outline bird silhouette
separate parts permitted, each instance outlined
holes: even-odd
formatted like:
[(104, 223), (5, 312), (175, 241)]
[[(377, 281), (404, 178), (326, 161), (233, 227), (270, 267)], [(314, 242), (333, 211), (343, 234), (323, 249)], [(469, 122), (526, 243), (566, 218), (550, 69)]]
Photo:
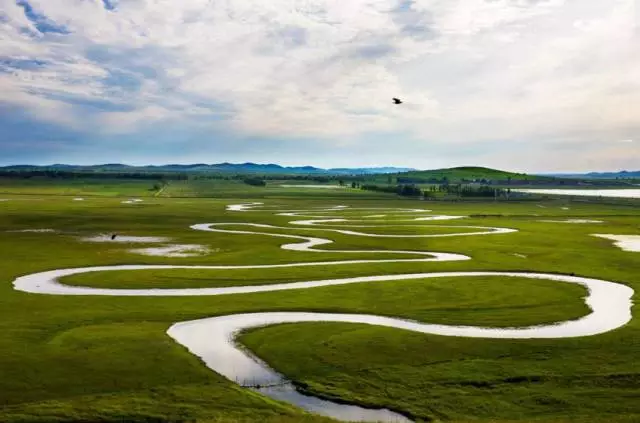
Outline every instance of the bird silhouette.
[(111, 240), (114, 240), (117, 236), (117, 234), (115, 233), (111, 235)]
[(402, 104), (402, 101), (400, 99), (396, 98), (392, 98), (392, 99), (394, 103), (394, 104), (398, 105), (396, 104)]

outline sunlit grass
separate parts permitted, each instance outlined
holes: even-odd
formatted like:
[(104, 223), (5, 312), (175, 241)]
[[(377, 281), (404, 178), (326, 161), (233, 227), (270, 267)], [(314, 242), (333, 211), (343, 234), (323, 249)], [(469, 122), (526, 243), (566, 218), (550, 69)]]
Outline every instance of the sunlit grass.
[[(151, 298), (44, 296), (13, 291), (11, 281), (19, 275), (59, 268), (119, 264), (259, 264), (347, 259), (344, 254), (290, 252), (279, 247), (290, 240), (266, 236), (200, 232), (188, 229), (193, 223), (250, 222), (286, 226), (293, 218), (262, 211), (242, 213), (225, 212), (224, 205), (244, 200), (149, 198), (139, 205), (121, 204), (122, 198), (92, 198), (74, 203), (69, 197), (2, 195), (10, 201), (0, 202), (0, 276), (0, 376), (0, 421), (187, 421), (266, 422), (327, 421), (245, 390), (207, 369), (199, 360), (164, 334), (173, 322), (240, 312), (294, 310), (380, 314), (437, 323), (498, 326), (539, 324), (579, 317), (587, 312), (581, 298), (586, 294), (579, 286), (548, 281), (511, 278), (450, 278), (347, 285), (304, 290), (213, 297)], [(561, 340), (486, 340), (422, 335), (394, 329), (335, 323), (289, 324), (251, 331), (240, 339), (279, 371), (305, 385), (312, 392), (370, 405), (387, 406), (421, 418), (458, 421), (575, 421), (588, 422), (633, 421), (640, 416), (640, 326), (635, 319), (623, 328), (600, 336)], [(434, 263), (387, 263), (280, 269), (207, 271), (179, 270), (89, 273), (64, 279), (66, 283), (102, 287), (190, 287), (259, 284), (382, 274), (485, 270), (507, 270), (575, 274), (620, 282), (639, 290), (640, 255), (615, 248), (610, 241), (589, 236), (593, 233), (639, 234), (639, 208), (561, 202), (500, 204), (488, 203), (450, 204), (388, 199), (287, 199), (265, 199), (266, 204), (298, 209), (347, 203), (356, 207), (412, 207), (433, 209), (435, 214), (473, 215), (477, 217), (437, 224), (508, 227), (520, 230), (513, 234), (440, 238), (366, 238), (300, 228), (277, 232), (330, 238), (335, 241), (322, 249), (399, 250), (453, 252), (472, 256), (471, 261)], [(127, 251), (135, 245), (80, 242), (80, 236), (112, 232), (140, 236), (166, 236), (176, 243), (203, 244), (215, 251), (209, 255), (185, 259), (142, 256)], [(586, 217), (605, 221), (601, 224), (576, 225), (538, 222), (546, 218)], [(15, 233), (7, 230), (54, 228), (59, 233)], [(358, 253), (347, 258), (382, 258), (380, 254)], [(398, 228), (378, 228), (381, 234)]]

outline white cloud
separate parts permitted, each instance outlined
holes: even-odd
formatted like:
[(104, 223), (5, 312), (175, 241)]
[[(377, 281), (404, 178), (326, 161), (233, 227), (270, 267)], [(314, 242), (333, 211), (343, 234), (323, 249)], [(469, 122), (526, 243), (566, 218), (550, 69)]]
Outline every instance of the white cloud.
[[(326, 138), (336, 143), (353, 142), (364, 134), (396, 131), (408, 134), (413, 142), (473, 143), (509, 139), (585, 139), (575, 135), (628, 138), (640, 130), (640, 50), (640, 42), (634, 19), (634, 0), (341, 0), (263, 0), (215, 2), (203, 0), (132, 0), (118, 3), (114, 10), (106, 10), (102, 0), (28, 0), (35, 11), (66, 30), (69, 34), (41, 33), (13, 0), (0, 0), (5, 19), (0, 20), (0, 55), (14, 61), (39, 61), (40, 65), (15, 67), (0, 76), (0, 85), (7, 89), (4, 101), (24, 107), (48, 120), (110, 132), (134, 131), (140, 125), (171, 119), (175, 124), (193, 125), (192, 119), (220, 115), (234, 132), (261, 136)], [(111, 102), (116, 109), (89, 114), (78, 100)], [(393, 106), (389, 98), (397, 96), (406, 100), (402, 106)]]
[(140, 122), (151, 123), (159, 120), (171, 118), (171, 112), (168, 110), (161, 107), (153, 106), (148, 106), (148, 107), (128, 112), (104, 112), (99, 115), (99, 119), (102, 125), (104, 125), (105, 131), (111, 133), (124, 133), (132, 131)]

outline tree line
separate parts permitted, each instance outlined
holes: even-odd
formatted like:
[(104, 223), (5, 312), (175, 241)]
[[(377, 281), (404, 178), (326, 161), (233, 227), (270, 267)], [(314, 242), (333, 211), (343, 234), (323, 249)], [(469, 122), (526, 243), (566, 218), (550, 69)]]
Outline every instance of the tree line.
[(372, 184), (364, 184), (360, 185), (360, 189), (379, 192), (392, 193), (403, 196), (412, 197), (416, 197), (423, 196), (424, 192), (418, 187), (414, 185), (410, 185), (402, 184), (396, 186), (388, 185), (384, 186)]
[(266, 186), (266, 181), (263, 179), (255, 177), (251, 177), (243, 179), (243, 182), (248, 185), (255, 186), (259, 186), (263, 187)]
[(363, 181), (365, 177), (357, 176), (335, 175), (304, 175), (282, 174), (226, 173), (202, 173), (167, 171), (160, 172), (148, 171), (125, 172), (119, 171), (94, 171), (51, 169), (0, 169), (0, 177), (24, 179), (35, 178), (68, 179), (80, 178), (103, 179), (134, 179), (157, 180), (241, 180), (249, 178), (257, 178), (263, 180), (278, 180), (311, 181), (321, 183), (328, 183), (340, 181)]
[(20, 179), (42, 178), (55, 179), (78, 179), (82, 178), (93, 179), (127, 179), (150, 180), (185, 180), (189, 179), (189, 175), (182, 173), (178, 173), (172, 172), (168, 173), (148, 172), (82, 172), (58, 170), (22, 170), (18, 171), (0, 170), (0, 177)]
[[(487, 185), (473, 186), (475, 185), (451, 184), (432, 185), (428, 189), (424, 190), (417, 186), (412, 184), (384, 185), (364, 184), (358, 186), (364, 190), (391, 193), (408, 197), (417, 197), (434, 198), (438, 196), (438, 192), (449, 196), (466, 197), (508, 197), (511, 192), (510, 189), (495, 188)], [(357, 186), (354, 182), (351, 187), (355, 188)]]
[(486, 185), (474, 186), (476, 185), (452, 184), (444, 184), (442, 185), (430, 187), (429, 191), (433, 193), (440, 192), (461, 197), (504, 197), (511, 193), (510, 189), (497, 188)]

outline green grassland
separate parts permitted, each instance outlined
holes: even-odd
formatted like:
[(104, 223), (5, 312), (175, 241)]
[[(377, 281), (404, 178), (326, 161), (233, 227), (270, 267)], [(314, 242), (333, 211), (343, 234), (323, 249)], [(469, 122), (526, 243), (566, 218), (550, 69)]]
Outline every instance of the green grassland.
[[(188, 229), (193, 223), (248, 222), (285, 226), (295, 218), (275, 215), (268, 207), (303, 209), (342, 204), (360, 208), (392, 207), (433, 209), (433, 213), (472, 216), (458, 221), (426, 222), (419, 233), (437, 233), (434, 224), (509, 227), (520, 232), (500, 235), (430, 238), (381, 238), (352, 236), (325, 230), (334, 228), (367, 232), (370, 228), (354, 228), (346, 223), (315, 231), (296, 226), (289, 230), (250, 230), (330, 238), (335, 242), (321, 247), (328, 250), (404, 250), (450, 252), (470, 255), (473, 260), (458, 262), (387, 263), (270, 269), (113, 271), (65, 277), (65, 284), (130, 288), (230, 286), (383, 274), (486, 270), (575, 274), (625, 283), (640, 292), (640, 253), (622, 251), (607, 240), (590, 236), (594, 233), (640, 234), (639, 204), (606, 205), (555, 200), (542, 202), (464, 203), (423, 202), (379, 195), (374, 198), (347, 189), (338, 194), (313, 189), (307, 198), (294, 189), (272, 189), (265, 197), (266, 210), (245, 213), (225, 211), (225, 205), (253, 198), (254, 186), (233, 186), (220, 198), (195, 198), (208, 191), (193, 190), (193, 198), (168, 198), (173, 181), (160, 197), (150, 197), (140, 204), (120, 204), (123, 198), (97, 195), (79, 203), (66, 196), (2, 194), (0, 205), (0, 331), (0, 422), (278, 422), (331, 422), (242, 388), (206, 368), (199, 360), (164, 334), (174, 322), (241, 312), (274, 311), (310, 311), (379, 314), (434, 323), (481, 325), (497, 327), (540, 324), (576, 318), (586, 313), (582, 287), (552, 281), (494, 277), (447, 278), (354, 284), (310, 289), (210, 297), (92, 297), (36, 295), (13, 291), (11, 283), (18, 275), (59, 268), (119, 264), (181, 264), (242, 265), (358, 259), (409, 258), (395, 254), (293, 252), (278, 247), (289, 240), (267, 236), (203, 232)], [(558, 340), (500, 340), (445, 337), (363, 325), (328, 323), (287, 324), (252, 330), (242, 335), (240, 341), (278, 370), (314, 394), (372, 406), (385, 406), (425, 421), (484, 422), (640, 422), (640, 324), (636, 318), (623, 328), (598, 336)], [(127, 251), (148, 245), (80, 242), (79, 237), (114, 232), (125, 235), (171, 237), (175, 243), (206, 245), (213, 251), (209, 255), (187, 258), (150, 257)], [(541, 223), (543, 219), (586, 218), (604, 221), (598, 224)], [(6, 231), (39, 228), (57, 229), (59, 233), (26, 233)], [(348, 218), (377, 213), (374, 209), (341, 213)], [(403, 229), (389, 225), (370, 232), (393, 234)], [(116, 186), (96, 189), (96, 193), (120, 192)], [(140, 189), (151, 188), (149, 181), (141, 181)], [(226, 229), (247, 229), (239, 224)]]
[[(434, 179), (441, 180), (445, 178), (451, 183), (458, 183), (463, 181), (486, 180), (499, 181), (518, 180), (553, 181), (553, 177), (549, 177), (504, 171), (500, 170), (482, 167), (457, 167), (453, 168), (429, 170), (422, 170), (406, 172), (394, 175), (407, 178), (430, 179)], [(376, 180), (383, 181), (389, 178), (384, 175), (376, 175)]]
[(21, 179), (15, 178), (0, 178), (0, 195), (13, 194), (63, 195), (111, 196), (152, 196), (156, 192), (153, 188), (154, 181), (145, 180), (111, 179), (90, 179), (86, 178), (68, 179), (38, 178)]
[[(119, 197), (173, 197), (254, 198), (287, 196), (304, 197), (339, 198), (385, 198), (385, 194), (348, 188), (325, 189), (309, 188), (303, 187), (304, 183), (288, 180), (270, 180), (266, 187), (260, 187), (248, 185), (241, 180), (229, 179), (202, 179), (172, 180), (166, 181), (146, 179), (101, 179), (84, 178), (79, 176), (75, 178), (6, 178), (0, 177), (0, 195), (21, 195), (25, 194), (40, 195), (99, 196)], [(285, 187), (281, 185), (302, 185), (300, 186)], [(155, 188), (159, 185), (164, 185), (161, 190)]]
[[(84, 196), (188, 198), (284, 198), (288, 197), (334, 199), (379, 199), (388, 198), (388, 194), (374, 191), (351, 188), (352, 180), (360, 184), (394, 185), (403, 178), (423, 189), (429, 191), (432, 186), (439, 186), (446, 177), (447, 183), (464, 185), (474, 181), (485, 181), (495, 187), (508, 188), (530, 188), (529, 181), (544, 182), (543, 188), (585, 188), (581, 185), (565, 184), (564, 180), (550, 177), (522, 174), (478, 167), (461, 167), (457, 168), (423, 171), (417, 171), (391, 175), (334, 176), (325, 179), (330, 182), (317, 182), (312, 179), (288, 179), (284, 176), (270, 175), (265, 186), (255, 186), (245, 183), (241, 177), (232, 176), (208, 175), (216, 178), (207, 179), (205, 175), (190, 175), (185, 180), (175, 179), (175, 175), (158, 174), (158, 179), (131, 179), (115, 174), (109, 179), (102, 174), (100, 178), (90, 177), (81, 173), (72, 174), (68, 177), (0, 177), (0, 195), (19, 194)], [(612, 188), (635, 188), (632, 184), (616, 183)], [(446, 195), (442, 192), (431, 193), (434, 198), (441, 199)], [(597, 181), (597, 188), (607, 187), (607, 181)], [(337, 188), (316, 188), (312, 185), (331, 185)], [(529, 195), (531, 200), (549, 195)], [(338, 187), (339, 180), (343, 182), (344, 186)]]
[[(235, 198), (239, 196), (246, 198), (257, 198), (286, 196), (332, 198), (384, 198), (385, 194), (348, 188), (322, 189), (301, 186), (303, 185), (315, 185), (311, 183), (302, 183), (290, 180), (270, 180), (265, 187), (249, 185), (240, 180), (210, 179), (191, 179), (182, 181), (171, 181), (159, 196), (166, 197), (202, 197)], [(301, 185), (287, 187), (282, 185)]]

